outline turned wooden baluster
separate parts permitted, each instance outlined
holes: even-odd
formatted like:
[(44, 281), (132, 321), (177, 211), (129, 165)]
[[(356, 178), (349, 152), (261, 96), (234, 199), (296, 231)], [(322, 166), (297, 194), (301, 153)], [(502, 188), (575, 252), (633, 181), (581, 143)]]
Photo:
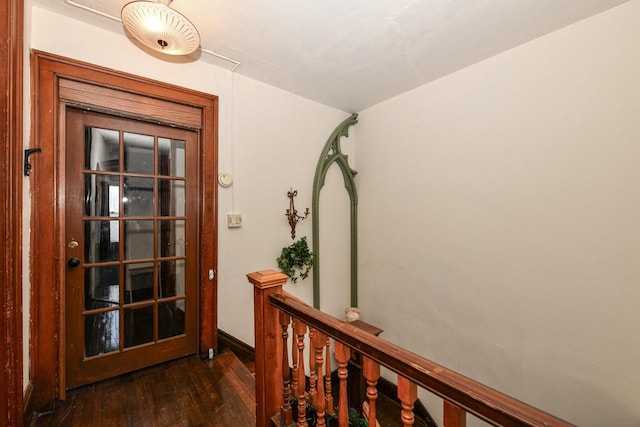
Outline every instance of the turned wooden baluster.
[(401, 415), (403, 426), (411, 426), (414, 424), (415, 418), (413, 410), (415, 402), (417, 398), (417, 385), (404, 377), (398, 375), (398, 398), (400, 399), (402, 408)]
[(363, 356), (362, 358), (363, 364), (363, 375), (366, 380), (367, 385), (366, 394), (368, 402), (368, 414), (367, 418), (369, 426), (377, 426), (376, 413), (376, 401), (378, 397), (378, 393), (376, 388), (378, 380), (380, 376), (380, 365), (367, 357)]
[(309, 368), (310, 372), (309, 379), (309, 390), (308, 394), (311, 402), (315, 404), (315, 399), (317, 387), (317, 381), (318, 377), (316, 373), (316, 367), (314, 345), (314, 337), (317, 332), (315, 329), (309, 328), (309, 341), (310, 345), (309, 358)]
[(444, 424), (444, 427), (466, 427), (466, 411), (451, 403), (445, 400), (444, 403), (444, 416), (443, 420)]
[(317, 393), (314, 402), (317, 412), (317, 426), (322, 427), (326, 425), (325, 420), (326, 399), (325, 394), (323, 376), (323, 371), (324, 357), (323, 352), (325, 348), (325, 344), (327, 337), (323, 334), (315, 330), (314, 337), (313, 348), (315, 351), (315, 366), (317, 370)]
[(288, 353), (288, 329), (290, 321), (290, 316), (280, 311), (280, 324), (282, 331), (283, 346), (282, 351), (282, 372), (283, 384), (282, 399), (283, 399), (280, 413), (281, 421), (287, 426), (292, 423), (292, 411), (290, 403), (291, 399), (290, 375)]
[(292, 395), (297, 396), (298, 384), (298, 374), (299, 368), (298, 357), (297, 340), (295, 331), (296, 331), (297, 320), (293, 317), (291, 320), (292, 338), (291, 355), (292, 363), (291, 382), (291, 386), (290, 388)]
[(301, 427), (307, 427), (308, 425), (306, 419), (306, 385), (304, 363), (304, 351), (305, 345), (304, 340), (307, 329), (305, 324), (298, 320), (295, 327), (295, 332), (297, 340), (298, 356), (298, 360), (299, 364), (298, 369), (297, 388), (296, 395), (298, 402), (298, 420), (297, 425)]
[(347, 387), (347, 381), (348, 375), (347, 364), (351, 354), (350, 348), (338, 341), (335, 341), (334, 350), (336, 360), (338, 364), (339, 392), (339, 404), (338, 415), (339, 427), (348, 427), (348, 410)]
[(325, 386), (326, 406), (326, 410), (327, 414), (332, 415), (334, 414), (334, 409), (332, 392), (331, 375), (331, 361), (330, 338), (326, 336), (325, 365)]

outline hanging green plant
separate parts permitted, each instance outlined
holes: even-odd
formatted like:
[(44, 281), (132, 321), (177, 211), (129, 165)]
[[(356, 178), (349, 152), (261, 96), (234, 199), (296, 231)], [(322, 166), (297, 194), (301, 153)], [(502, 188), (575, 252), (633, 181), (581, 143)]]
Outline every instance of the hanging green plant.
[(283, 248), (280, 255), (276, 260), (278, 266), (284, 274), (288, 275), (293, 283), (296, 283), (299, 278), (303, 279), (307, 278), (312, 267), (314, 258), (308, 247), (306, 236), (305, 236), (300, 239), (289, 246)]

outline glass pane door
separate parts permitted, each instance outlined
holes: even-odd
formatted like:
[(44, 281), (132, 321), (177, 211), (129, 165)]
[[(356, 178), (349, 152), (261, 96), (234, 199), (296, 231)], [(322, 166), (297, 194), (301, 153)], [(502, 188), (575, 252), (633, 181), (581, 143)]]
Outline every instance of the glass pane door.
[(197, 138), (194, 132), (70, 109), (68, 115), (66, 170), (66, 223), (69, 261), (66, 273), (67, 361), (67, 387), (71, 387), (182, 355), (195, 352), (196, 293), (196, 244), (188, 244), (197, 238)]

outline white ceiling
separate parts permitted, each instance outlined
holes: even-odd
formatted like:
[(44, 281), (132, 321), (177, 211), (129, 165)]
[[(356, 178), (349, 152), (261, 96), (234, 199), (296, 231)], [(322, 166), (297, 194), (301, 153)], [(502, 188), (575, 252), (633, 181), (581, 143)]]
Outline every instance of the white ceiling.
[[(348, 112), (355, 112), (545, 34), (620, 4), (627, 0), (228, 0), (174, 0), (172, 6), (193, 22), (200, 32), (203, 51), (197, 55), (197, 59), (234, 69), (238, 73)], [(129, 0), (33, 0), (33, 4), (64, 14), (113, 31), (122, 32), (121, 24), (108, 16), (119, 18), (121, 8)], [(89, 12), (77, 6), (84, 6), (95, 11)], [(210, 53), (222, 55), (232, 61), (215, 56)]]

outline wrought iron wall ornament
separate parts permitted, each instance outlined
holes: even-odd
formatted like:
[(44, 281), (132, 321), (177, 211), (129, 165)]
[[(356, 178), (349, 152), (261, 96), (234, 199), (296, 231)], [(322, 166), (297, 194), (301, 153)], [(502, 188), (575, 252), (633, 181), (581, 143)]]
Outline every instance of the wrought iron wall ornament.
[(285, 215), (287, 216), (289, 224), (291, 228), (291, 238), (295, 240), (295, 229), (298, 222), (303, 220), (307, 218), (310, 212), (308, 207), (304, 212), (304, 216), (299, 216), (297, 211), (294, 205), (294, 199), (297, 195), (297, 190), (290, 189), (287, 195), (290, 200), (290, 207), (286, 211)]
[(313, 251), (315, 258), (313, 273), (313, 304), (316, 309), (320, 309), (320, 295), (319, 291), (320, 279), (319, 205), (320, 191), (325, 183), (326, 175), (330, 167), (335, 164), (340, 168), (344, 180), (344, 184), (350, 199), (350, 263), (351, 307), (357, 307), (357, 210), (358, 198), (354, 178), (357, 172), (349, 166), (348, 156), (341, 152), (340, 137), (348, 137), (348, 129), (357, 123), (357, 114), (353, 114), (339, 125), (338, 125), (328, 139), (322, 151), (317, 164), (313, 185), (312, 208), (312, 224)]

